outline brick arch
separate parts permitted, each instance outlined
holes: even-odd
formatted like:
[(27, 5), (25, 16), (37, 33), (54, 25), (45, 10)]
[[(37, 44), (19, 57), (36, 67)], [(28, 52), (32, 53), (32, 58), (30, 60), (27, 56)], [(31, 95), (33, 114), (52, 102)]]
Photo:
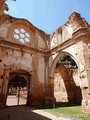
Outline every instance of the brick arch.
[(9, 72), (9, 74), (13, 74), (11, 78), (9, 76), (9, 81), (15, 76), (19, 74), (21, 74), (26, 80), (28, 84), (28, 78), (25, 76), (30, 76), (32, 74), (27, 71), (22, 69), (16, 69), (18, 70), (13, 70)]
[(72, 57), (77, 64), (78, 66), (78, 63), (74, 56), (71, 54), (67, 52), (62, 51), (62, 52), (59, 53), (54, 59), (51, 65), (50, 70), (49, 77), (53, 78), (54, 74), (54, 70), (58, 61), (60, 57), (64, 55), (68, 55)]
[[(73, 70), (72, 70), (68, 68), (68, 69), (63, 66), (63, 68), (66, 72), (66, 69), (68, 73), (66, 74), (64, 71), (65, 76), (67, 76), (65, 80), (65, 78), (61, 72), (60, 76), (62, 77), (67, 93), (68, 97), (68, 101), (71, 102), (75, 102), (75, 101), (80, 104), (81, 102), (82, 97), (81, 92), (80, 86), (76, 86), (73, 76)], [(52, 98), (53, 105), (55, 103), (54, 92), (54, 78), (55, 68), (58, 61), (60, 57), (64, 55), (68, 55), (71, 56), (76, 63), (78, 67), (78, 63), (76, 59), (75, 60), (75, 56), (74, 58), (73, 55), (69, 53), (65, 52), (62, 51), (62, 52), (57, 55), (54, 59), (51, 65), (50, 69), (49, 78), (49, 84), (50, 82), (49, 86), (51, 83), (51, 90), (48, 91), (52, 91), (50, 93), (50, 95)], [(72, 92), (73, 94), (73, 98), (70, 98), (70, 93), (69, 95), (70, 91), (74, 91)], [(80, 91), (80, 99), (77, 93), (79, 93)], [(69, 83), (73, 83), (73, 87), (72, 84), (70, 86)], [(69, 89), (68, 91), (68, 87), (69, 85)], [(72, 89), (75, 88), (74, 90)], [(71, 78), (69, 77), (71, 76)], [(68, 85), (67, 83), (68, 81)], [(70, 78), (70, 81), (69, 79)]]

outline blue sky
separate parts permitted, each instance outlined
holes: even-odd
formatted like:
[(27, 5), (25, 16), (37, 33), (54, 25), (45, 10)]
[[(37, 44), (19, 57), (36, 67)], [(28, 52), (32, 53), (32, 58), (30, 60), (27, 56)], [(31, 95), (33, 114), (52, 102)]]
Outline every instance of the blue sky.
[(12, 2), (12, 0), (7, 0), (7, 3), (9, 7), (9, 11), (5, 13), (9, 14), (14, 17), (20, 18), (24, 18), (28, 20), (30, 22), (35, 26), (44, 31), (48, 33), (52, 33), (54, 31), (60, 26), (62, 26), (68, 19), (68, 15), (69, 17), (71, 13), (75, 10), (77, 10), (81, 15), (81, 16), (85, 18), (88, 23), (90, 23), (90, 0), (16, 0), (16, 2)]

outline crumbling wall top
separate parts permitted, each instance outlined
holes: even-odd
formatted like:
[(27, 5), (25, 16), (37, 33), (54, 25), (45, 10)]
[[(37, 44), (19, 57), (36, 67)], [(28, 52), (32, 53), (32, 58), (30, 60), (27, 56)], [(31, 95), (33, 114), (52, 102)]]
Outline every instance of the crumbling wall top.
[(0, 0), (0, 16), (2, 16), (3, 15), (5, 10), (8, 11), (8, 6), (5, 2), (7, 1), (5, 0)]

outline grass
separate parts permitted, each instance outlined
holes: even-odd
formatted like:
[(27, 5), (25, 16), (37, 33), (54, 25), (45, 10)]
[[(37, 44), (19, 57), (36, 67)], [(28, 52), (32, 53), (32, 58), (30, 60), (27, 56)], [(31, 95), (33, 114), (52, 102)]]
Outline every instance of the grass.
[(82, 110), (81, 106), (64, 106), (66, 107), (61, 106), (59, 107), (47, 109), (45, 110), (48, 112), (57, 116), (57, 117), (61, 116), (64, 117), (71, 118), (71, 120), (90, 120), (90, 114), (88, 114), (82, 111)]

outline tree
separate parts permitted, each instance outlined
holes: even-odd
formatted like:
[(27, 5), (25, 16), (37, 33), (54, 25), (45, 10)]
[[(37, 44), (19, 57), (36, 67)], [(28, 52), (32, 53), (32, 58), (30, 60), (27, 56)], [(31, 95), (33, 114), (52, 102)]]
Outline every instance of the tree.
[(26, 87), (27, 81), (26, 83), (26, 79), (22, 76), (20, 75), (16, 75), (16, 76), (12, 78), (9, 82), (9, 88), (10, 86), (17, 87)]
[(66, 66), (71, 66), (76, 69), (78, 68), (76, 63), (71, 56), (67, 55), (63, 55), (65, 56), (61, 56), (58, 62), (58, 64), (61, 63), (65, 65)]

